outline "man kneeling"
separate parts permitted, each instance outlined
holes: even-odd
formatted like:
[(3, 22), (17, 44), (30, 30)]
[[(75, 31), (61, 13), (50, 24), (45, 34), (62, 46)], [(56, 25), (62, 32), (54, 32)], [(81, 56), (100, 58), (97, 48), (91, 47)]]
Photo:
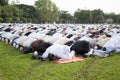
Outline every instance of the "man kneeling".
[(66, 60), (71, 59), (75, 56), (75, 52), (73, 51), (70, 52), (70, 47), (66, 45), (63, 45), (55, 44), (53, 45), (48, 48), (47, 49), (43, 54), (42, 56), (42, 60), (47, 60), (45, 59), (53, 60), (57, 60), (55, 59), (60, 60)]

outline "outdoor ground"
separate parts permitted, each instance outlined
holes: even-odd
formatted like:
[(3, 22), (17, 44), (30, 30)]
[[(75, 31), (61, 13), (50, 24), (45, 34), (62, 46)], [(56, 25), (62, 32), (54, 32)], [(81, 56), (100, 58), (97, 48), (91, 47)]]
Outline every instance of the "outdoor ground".
[(79, 62), (70, 63), (66, 64), (56, 64), (51, 61), (47, 61), (33, 60), (31, 58), (31, 54), (23, 54), (21, 51), (14, 48), (9, 44), (4, 43), (6, 42), (1, 42), (0, 40), (0, 80), (120, 80), (120, 54), (116, 53), (113, 53), (113, 55), (109, 57), (105, 58), (101, 58), (97, 57), (93, 58), (89, 58), (86, 60)]

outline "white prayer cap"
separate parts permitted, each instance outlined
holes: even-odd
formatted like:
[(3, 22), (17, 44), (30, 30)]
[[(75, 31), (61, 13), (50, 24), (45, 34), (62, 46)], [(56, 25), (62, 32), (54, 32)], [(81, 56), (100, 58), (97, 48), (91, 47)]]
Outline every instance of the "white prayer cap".
[(34, 51), (33, 55), (36, 56), (38, 55), (38, 52), (36, 51)]

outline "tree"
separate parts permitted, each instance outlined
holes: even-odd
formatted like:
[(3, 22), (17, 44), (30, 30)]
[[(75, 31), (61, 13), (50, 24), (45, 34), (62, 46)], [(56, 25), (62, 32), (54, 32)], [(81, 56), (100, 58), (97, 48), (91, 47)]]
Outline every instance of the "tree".
[(4, 22), (9, 23), (13, 22), (12, 21), (12, 18), (10, 17), (5, 17), (4, 20)]
[(67, 12), (69, 11), (60, 11), (60, 19), (59, 17), (60, 21), (60, 22), (64, 23), (73, 22), (73, 16), (69, 13)]
[(2, 14), (2, 7), (0, 5), (0, 17)]
[(99, 23), (100, 21), (100, 23), (105, 21), (104, 16), (104, 14), (102, 10), (100, 9), (96, 9), (92, 11), (91, 10), (93, 19), (92, 23)]
[(39, 19), (43, 22), (53, 22), (58, 20), (59, 15), (59, 11), (57, 7), (54, 3), (49, 0), (37, 0), (35, 3), (35, 7), (38, 11), (38, 17), (42, 19)]
[(95, 18), (95, 23), (104, 23), (105, 21), (104, 17), (102, 16), (104, 15), (97, 15)]
[[(20, 10), (16, 7), (13, 5), (8, 5), (6, 6), (2, 6), (1, 13), (1, 15), (3, 19), (3, 21), (5, 21), (10, 22), (8, 21), (14, 22), (21, 22), (19, 21), (20, 19), (18, 15), (18, 12), (22, 11)], [(22, 14), (22, 13), (21, 12), (21, 14)], [(11, 21), (11, 20), (12, 20), (13, 21)]]
[(12, 12), (14, 17), (19, 17), (20, 13), (19, 15), (20, 12), (22, 14), (21, 10), (18, 10), (20, 9), (13, 5), (10, 5), (11, 9)]
[(3, 18), (7, 17), (11, 17), (12, 19), (13, 15), (13, 11), (11, 10), (11, 6), (3, 6), (1, 11), (2, 15)]
[(92, 21), (92, 15), (90, 11), (88, 10), (82, 10), (78, 9), (74, 14), (75, 21), (78, 23), (91, 23)]
[(21, 15), (27, 18), (34, 18), (36, 15), (36, 10), (34, 6), (25, 5), (23, 4), (19, 4), (21, 5), (16, 5), (21, 11), (22, 9), (22, 13), (24, 13)]
[(105, 16), (106, 20), (108, 19), (112, 19), (114, 24), (115, 23), (118, 21), (116, 21), (117, 19), (117, 15), (115, 13), (111, 13), (107, 14), (106, 12)]
[[(33, 19), (36, 19), (38, 18), (38, 13), (34, 6), (27, 5), (23, 4), (18, 4), (20, 5), (15, 5), (18, 9), (19, 7), (19, 15), (20, 19), (22, 17), (26, 18), (28, 21), (32, 22), (30, 21), (35, 21)], [(27, 19), (28, 18), (32, 19), (33, 20), (31, 20)], [(25, 21), (26, 23), (26, 20)]]
[(3, 19), (4, 18), (0, 17), (0, 23), (3, 22)]
[(120, 23), (120, 14), (118, 14), (116, 19), (116, 23)]
[(32, 20), (31, 18), (27, 18), (27, 22), (30, 22), (31, 24)]
[(27, 19), (25, 17), (21, 17), (20, 21), (24, 22), (22, 23), (27, 23)]
[(0, 0), (0, 6), (4, 6), (8, 5), (8, 0)]
[(13, 22), (20, 22), (20, 18), (18, 17), (14, 17), (13, 20)]

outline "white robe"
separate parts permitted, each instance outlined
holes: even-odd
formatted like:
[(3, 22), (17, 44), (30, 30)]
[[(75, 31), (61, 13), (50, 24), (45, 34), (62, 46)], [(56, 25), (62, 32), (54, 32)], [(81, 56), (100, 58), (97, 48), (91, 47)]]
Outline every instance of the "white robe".
[(110, 52), (116, 50), (114, 51), (119, 52), (120, 50), (120, 35), (119, 34), (115, 34), (117, 35), (111, 36), (113, 37), (102, 46), (105, 47), (107, 50), (108, 51)]
[(60, 57), (60, 60), (64, 60), (71, 59), (74, 57), (74, 52), (71, 52), (70, 54), (70, 47), (66, 45), (63, 45), (55, 44), (53, 45), (48, 48), (47, 49), (44, 53), (43, 52), (42, 58), (47, 58), (48, 56), (48, 54), (53, 54), (55, 56)]

